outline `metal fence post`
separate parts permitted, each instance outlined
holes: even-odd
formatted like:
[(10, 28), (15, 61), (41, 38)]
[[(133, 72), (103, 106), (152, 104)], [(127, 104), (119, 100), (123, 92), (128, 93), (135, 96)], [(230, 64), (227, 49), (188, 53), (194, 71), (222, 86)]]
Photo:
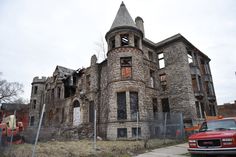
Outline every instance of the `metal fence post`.
[(36, 156), (35, 155), (35, 151), (38, 139), (41, 126), (44, 113), (45, 108), (45, 104), (43, 104), (43, 108), (41, 114), (40, 120), (38, 128), (36, 137), (35, 142), (33, 149), (32, 157)]

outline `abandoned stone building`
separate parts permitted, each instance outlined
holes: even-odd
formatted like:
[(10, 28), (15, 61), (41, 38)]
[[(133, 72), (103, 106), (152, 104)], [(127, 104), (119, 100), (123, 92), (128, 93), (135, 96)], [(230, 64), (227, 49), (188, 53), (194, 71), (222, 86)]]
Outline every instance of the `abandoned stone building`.
[(96, 109), (97, 129), (99, 135), (108, 139), (127, 138), (132, 138), (136, 132), (137, 126), (136, 120), (138, 115), (139, 123), (138, 134), (143, 137), (151, 135), (150, 130), (147, 125), (147, 121), (154, 119), (156, 114), (160, 112), (181, 112), (185, 123), (191, 123), (192, 119), (202, 118), (206, 115), (216, 115), (217, 113), (215, 93), (209, 64), (210, 60), (208, 56), (203, 53), (179, 33), (156, 44), (145, 37), (144, 23), (142, 17), (136, 17), (134, 21), (130, 15), (123, 2), (122, 2), (110, 29), (105, 36), (108, 48), (106, 59), (100, 63), (97, 63), (97, 59), (95, 55), (91, 57), (91, 64), (89, 67), (76, 70), (69, 69), (61, 66), (57, 66), (51, 77), (34, 78), (32, 84), (30, 115), (30, 126), (34, 126), (39, 123), (40, 112), (44, 103), (46, 104), (45, 115), (43, 121), (44, 127), (77, 126), (81, 124), (92, 123), (94, 119), (94, 109)]

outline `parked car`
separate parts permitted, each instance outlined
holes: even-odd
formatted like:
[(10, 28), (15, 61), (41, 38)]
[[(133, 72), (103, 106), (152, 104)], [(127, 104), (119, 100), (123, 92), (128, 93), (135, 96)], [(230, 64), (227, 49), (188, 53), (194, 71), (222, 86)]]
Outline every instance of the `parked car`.
[(215, 155), (213, 156), (221, 155), (219, 156), (228, 155), (232, 155), (236, 156), (236, 117), (232, 117), (234, 118), (224, 118), (213, 120), (203, 122), (199, 130), (199, 132), (192, 135), (188, 138), (189, 147), (188, 150), (191, 155), (191, 157), (205, 157), (209, 155)]

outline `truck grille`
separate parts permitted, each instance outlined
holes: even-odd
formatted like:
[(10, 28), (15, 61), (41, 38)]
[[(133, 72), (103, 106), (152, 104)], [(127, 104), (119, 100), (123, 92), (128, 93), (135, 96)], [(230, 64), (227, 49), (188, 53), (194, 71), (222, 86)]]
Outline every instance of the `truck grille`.
[(221, 146), (221, 142), (220, 139), (214, 139), (210, 140), (198, 140), (198, 146), (203, 147), (216, 147)]

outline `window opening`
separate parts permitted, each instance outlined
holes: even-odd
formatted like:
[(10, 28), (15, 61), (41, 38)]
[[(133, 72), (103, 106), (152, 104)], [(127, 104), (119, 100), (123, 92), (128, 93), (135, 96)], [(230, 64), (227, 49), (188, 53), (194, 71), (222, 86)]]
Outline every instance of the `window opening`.
[(122, 57), (120, 58), (121, 72), (121, 78), (124, 79), (130, 79), (132, 76), (132, 58), (130, 57)]
[(161, 69), (165, 67), (164, 55), (165, 54), (162, 53), (158, 54), (159, 68), (160, 69)]
[(110, 38), (110, 47), (111, 49), (115, 48), (115, 37), (111, 37), (113, 38)]
[(135, 36), (134, 37), (134, 46), (137, 48), (139, 48), (139, 37)]
[(153, 112), (154, 118), (157, 118), (158, 111), (158, 107), (157, 98), (152, 98)]
[(150, 61), (154, 61), (153, 52), (149, 51), (148, 52), (148, 57)]
[(117, 119), (120, 120), (127, 119), (126, 106), (126, 93), (124, 92), (121, 92), (117, 93)]
[[(137, 128), (132, 128), (132, 137), (134, 138), (138, 136), (138, 137), (141, 137), (141, 128), (139, 126), (137, 131)], [(138, 132), (138, 135), (137, 134)]]
[(38, 86), (34, 86), (34, 94), (37, 94), (38, 90)]
[(170, 112), (169, 102), (168, 98), (163, 98), (165, 99), (161, 99), (162, 107), (163, 112)]
[(137, 120), (137, 113), (139, 109), (138, 102), (138, 92), (130, 92), (130, 108), (131, 116), (131, 120)]
[(125, 46), (129, 45), (129, 35), (128, 34), (124, 34), (120, 36), (121, 38), (121, 46)]
[(127, 128), (118, 128), (117, 131), (117, 137), (120, 138), (127, 138)]
[(155, 86), (155, 80), (154, 82), (155, 79), (154, 70), (150, 70), (150, 85), (153, 89)]

